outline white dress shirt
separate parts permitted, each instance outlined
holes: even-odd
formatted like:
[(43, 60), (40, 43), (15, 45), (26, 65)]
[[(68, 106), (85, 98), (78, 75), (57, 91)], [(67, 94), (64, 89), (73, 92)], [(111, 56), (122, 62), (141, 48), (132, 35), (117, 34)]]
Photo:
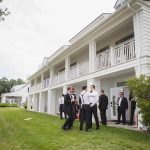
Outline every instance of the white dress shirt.
[(121, 105), (122, 97), (119, 98), (118, 106), (120, 106)]
[(64, 104), (64, 97), (60, 97), (59, 100), (59, 104)]
[(96, 104), (97, 104), (99, 99), (99, 95), (97, 91), (92, 91), (94, 92), (88, 93), (88, 95), (90, 99), (91, 107), (92, 107)]
[(80, 93), (81, 103), (81, 107), (82, 105), (83, 104), (90, 104), (89, 93), (85, 91), (84, 91)]

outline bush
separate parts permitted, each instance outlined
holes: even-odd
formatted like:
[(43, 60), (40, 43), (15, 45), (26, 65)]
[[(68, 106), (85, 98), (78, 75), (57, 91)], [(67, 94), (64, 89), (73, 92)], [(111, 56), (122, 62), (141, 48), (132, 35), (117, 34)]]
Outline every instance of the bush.
[(150, 127), (150, 76), (143, 75), (142, 74), (139, 78), (135, 77), (131, 79), (130, 78), (127, 82), (127, 86), (128, 86), (130, 90), (132, 90), (134, 96), (135, 96), (139, 109), (140, 107), (140, 112), (138, 113), (142, 113), (143, 124)]
[(2, 103), (0, 103), (0, 107), (18, 107), (18, 105), (16, 104)]
[(27, 109), (27, 103), (28, 102), (24, 103), (24, 109)]

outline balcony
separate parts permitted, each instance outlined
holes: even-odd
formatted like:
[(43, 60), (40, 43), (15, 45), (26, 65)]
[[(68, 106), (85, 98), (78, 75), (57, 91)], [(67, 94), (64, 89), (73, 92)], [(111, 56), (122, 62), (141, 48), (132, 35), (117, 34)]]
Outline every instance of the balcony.
[(107, 50), (101, 53), (96, 56), (96, 71), (99, 70), (101, 70), (111, 66), (111, 59), (110, 55), (111, 57), (110, 53), (111, 55), (110, 50)]
[(113, 56), (112, 60), (113, 58), (114, 65), (116, 65), (126, 62), (135, 58), (136, 58), (135, 49), (135, 42), (132, 38), (132, 40), (127, 41), (117, 46), (113, 49)]
[(43, 88), (47, 88), (50, 84), (50, 78), (46, 78), (45, 80), (44, 78), (43, 84)]
[(54, 75), (53, 81), (53, 85), (60, 83), (65, 81), (65, 71), (60, 71), (62, 72), (58, 72), (58, 73)]
[(71, 79), (79, 77), (85, 75), (89, 73), (89, 60), (84, 60), (86, 61), (83, 61), (79, 63), (78, 63), (70, 68), (69, 73), (69, 79)]
[(40, 82), (36, 84), (35, 89), (36, 90), (40, 90), (42, 87), (42, 83)]
[(35, 86), (33, 85), (32, 84), (29, 91), (32, 92), (35, 90)]

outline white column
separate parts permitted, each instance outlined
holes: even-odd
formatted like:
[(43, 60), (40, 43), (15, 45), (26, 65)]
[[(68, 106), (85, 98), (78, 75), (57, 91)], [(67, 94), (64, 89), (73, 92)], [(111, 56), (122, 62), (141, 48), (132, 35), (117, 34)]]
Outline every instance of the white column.
[(31, 110), (31, 95), (29, 95), (27, 105), (28, 103), (27, 109), (30, 110)]
[(111, 66), (115, 65), (114, 64), (114, 54), (113, 47), (110, 47), (110, 55), (111, 53), (110, 57), (111, 61)]
[(44, 88), (44, 83), (43, 85), (44, 77), (43, 72), (41, 75), (41, 88)]
[(54, 67), (53, 65), (50, 69), (50, 86), (54, 85), (53, 84), (54, 72)]
[(96, 42), (95, 41), (91, 41), (89, 44), (89, 72), (91, 73), (95, 71), (95, 67), (96, 53)]
[(79, 65), (81, 64), (77, 63), (77, 77), (81, 76), (80, 75), (80, 73), (79, 68), (80, 70)]
[(55, 108), (56, 94), (55, 89), (49, 89), (48, 94), (48, 113), (54, 115), (56, 114)]
[(2, 95), (2, 103), (6, 103), (6, 96)]
[(33, 111), (37, 111), (37, 106), (36, 108), (37, 104), (37, 95), (35, 94), (33, 94)]
[(63, 94), (66, 94), (67, 92), (67, 86), (65, 86), (67, 85), (63, 86)]
[(40, 92), (39, 95), (39, 112), (42, 112), (42, 92)]
[(65, 81), (67, 81), (69, 77), (69, 73), (70, 65), (70, 56), (67, 56), (65, 59)]

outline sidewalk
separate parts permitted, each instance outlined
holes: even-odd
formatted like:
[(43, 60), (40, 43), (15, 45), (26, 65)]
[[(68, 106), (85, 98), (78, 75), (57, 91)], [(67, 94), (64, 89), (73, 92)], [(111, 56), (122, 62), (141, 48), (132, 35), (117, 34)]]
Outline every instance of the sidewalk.
[(107, 124), (107, 126), (119, 128), (122, 128), (136, 131), (144, 131), (134, 127), (134, 125), (130, 125), (126, 124), (127, 125), (122, 125), (122, 123), (118, 124), (114, 124), (117, 122), (108, 121)]

